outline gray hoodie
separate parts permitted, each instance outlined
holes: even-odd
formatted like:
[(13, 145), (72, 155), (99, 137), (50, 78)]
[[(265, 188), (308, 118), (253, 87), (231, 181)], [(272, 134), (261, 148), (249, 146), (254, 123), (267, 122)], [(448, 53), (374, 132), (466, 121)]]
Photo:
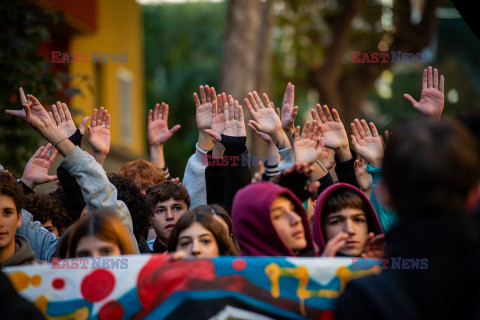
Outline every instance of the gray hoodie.
[(14, 255), (2, 263), (0, 263), (0, 269), (10, 266), (25, 265), (32, 264), (35, 260), (35, 254), (30, 245), (28, 239), (23, 236), (17, 234), (15, 237), (15, 251)]

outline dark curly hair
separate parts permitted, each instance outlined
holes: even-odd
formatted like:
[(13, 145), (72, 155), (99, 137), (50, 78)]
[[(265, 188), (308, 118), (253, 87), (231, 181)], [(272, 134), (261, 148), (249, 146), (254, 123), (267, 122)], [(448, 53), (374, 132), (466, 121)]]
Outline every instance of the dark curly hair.
[(125, 203), (131, 215), (133, 224), (134, 234), (137, 238), (140, 235), (146, 238), (148, 236), (148, 232), (151, 227), (150, 217), (152, 217), (153, 213), (148, 206), (145, 200), (145, 195), (142, 193), (140, 188), (130, 179), (112, 173), (108, 176), (110, 181), (115, 187), (117, 190), (117, 198)]
[(13, 177), (11, 174), (4, 172), (0, 172), (0, 194), (11, 197), (14, 202), (16, 208), (17, 214), (19, 214), (24, 205), (24, 196), (23, 191), (19, 184)]
[(49, 220), (51, 220), (53, 224), (58, 230), (60, 236), (64, 230), (69, 227), (72, 222), (70, 217), (67, 213), (65, 208), (60, 200), (49, 195), (44, 193), (31, 193), (24, 196), (24, 209), (30, 212), (33, 216), (34, 221), (39, 221), (43, 224)]
[(153, 215), (153, 210), (159, 202), (163, 202), (168, 200), (172, 198), (178, 201), (184, 201), (188, 209), (190, 206), (190, 197), (186, 188), (182, 185), (180, 185), (171, 181), (165, 181), (160, 184), (154, 185), (148, 188), (146, 192), (146, 201)]

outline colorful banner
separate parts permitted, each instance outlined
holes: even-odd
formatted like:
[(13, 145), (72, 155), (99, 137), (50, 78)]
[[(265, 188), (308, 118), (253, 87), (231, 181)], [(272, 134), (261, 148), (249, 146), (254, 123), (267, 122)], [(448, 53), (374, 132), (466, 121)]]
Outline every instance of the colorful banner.
[(56, 261), (52, 264), (14, 267), (4, 269), (18, 292), (24, 297), (35, 304), (50, 320), (80, 319), (232, 319), (265, 320), (272, 319), (331, 319), (335, 300), (349, 280), (380, 271), (378, 267), (365, 270), (352, 268), (350, 258), (224, 257), (205, 259), (170, 261), (169, 255), (154, 254), (96, 258), (79, 258)]

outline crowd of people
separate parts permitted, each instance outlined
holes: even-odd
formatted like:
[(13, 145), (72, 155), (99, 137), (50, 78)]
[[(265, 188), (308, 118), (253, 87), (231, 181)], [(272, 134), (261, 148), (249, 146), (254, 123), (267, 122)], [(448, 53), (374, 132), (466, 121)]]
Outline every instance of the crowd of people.
[[(148, 137), (151, 159), (127, 162), (118, 173), (107, 174), (102, 166), (110, 150), (110, 115), (106, 108), (94, 109), (89, 126), (87, 116), (77, 129), (66, 103), (56, 102), (48, 111), (34, 96), (19, 90), (22, 110), (7, 110), (5, 114), (22, 118), (49, 142), (33, 155), (19, 180), (5, 167), (0, 176), (0, 268), (49, 261), (53, 258), (93, 257), (153, 253), (172, 253), (172, 259), (231, 256), (344, 257), (373, 258), (402, 257), (428, 259), (428, 270), (385, 270), (380, 274), (351, 281), (338, 300), (336, 314), (338, 319), (357, 318), (407, 319), (460, 317), (465, 319), (480, 312), (476, 305), (480, 291), (474, 289), (480, 280), (474, 269), (480, 258), (477, 219), (480, 200), (479, 124), (472, 115), (459, 120), (441, 118), (444, 107), (444, 79), (432, 66), (423, 71), (422, 94), (418, 102), (409, 95), (404, 96), (420, 114), (418, 118), (403, 121), (382, 136), (372, 122), (356, 119), (349, 125), (352, 133), (350, 140), (337, 110), (318, 104), (302, 127), (294, 125), (299, 107), (294, 105), (294, 85), (287, 85), (281, 108), (275, 108), (267, 94), (252, 92), (241, 102), (226, 93), (217, 94), (213, 87), (201, 86), (194, 96), (198, 134), (195, 152), (188, 160), (182, 182), (171, 176), (164, 158), (164, 145), (181, 126), (168, 127), (169, 106), (163, 102), (148, 113)], [(247, 146), (247, 126), (266, 143), (268, 156), (260, 163), (259, 171), (252, 175)], [(58, 180), (58, 189), (47, 194), (33, 192), (35, 186)], [(58, 153), (64, 157), (54, 177), (48, 171)], [(93, 151), (90, 155), (80, 148), (84, 134)], [(251, 114), (252, 120), (244, 122), (245, 109)]]

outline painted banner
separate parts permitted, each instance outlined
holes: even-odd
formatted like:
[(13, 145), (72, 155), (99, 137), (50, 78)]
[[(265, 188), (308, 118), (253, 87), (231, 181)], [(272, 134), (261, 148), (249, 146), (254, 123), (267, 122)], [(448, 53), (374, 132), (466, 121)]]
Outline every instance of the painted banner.
[(277, 319), (333, 319), (332, 309), (336, 299), (349, 280), (380, 271), (377, 267), (369, 269), (352, 267), (352, 258), (230, 257), (221, 257), (210, 259), (183, 259), (170, 262), (170, 256), (161, 254), (129, 255), (116, 257), (82, 258), (55, 260), (52, 264), (12, 267), (3, 270), (9, 277), (19, 294), (35, 304), (48, 318), (53, 320), (80, 319), (236, 319), (260, 320)]

